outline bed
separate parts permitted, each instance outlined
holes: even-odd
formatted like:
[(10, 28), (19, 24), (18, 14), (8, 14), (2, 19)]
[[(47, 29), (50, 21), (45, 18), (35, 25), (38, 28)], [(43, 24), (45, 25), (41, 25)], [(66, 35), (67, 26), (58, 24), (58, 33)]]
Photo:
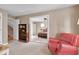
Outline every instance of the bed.
[(38, 35), (38, 37), (45, 38), (47, 38), (47, 32), (39, 32)]

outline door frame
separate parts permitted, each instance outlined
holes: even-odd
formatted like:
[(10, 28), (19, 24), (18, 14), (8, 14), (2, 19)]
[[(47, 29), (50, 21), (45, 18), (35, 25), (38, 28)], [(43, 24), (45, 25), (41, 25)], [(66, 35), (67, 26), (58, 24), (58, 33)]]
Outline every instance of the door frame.
[[(29, 24), (29, 34), (30, 32), (29, 36), (29, 40), (30, 42), (32, 38), (32, 34), (33, 28), (32, 30), (33, 24), (32, 26), (32, 21), (35, 21), (34, 17), (35, 18), (37, 18), (35, 19), (39, 18), (46, 17), (48, 19), (47, 23), (48, 21), (47, 25), (48, 29), (47, 30), (47, 44), (49, 40), (49, 15), (42, 15), (40, 16), (36, 16), (28, 18), (30, 19)], [(39, 20), (40, 21), (42, 19)], [(38, 21), (38, 20), (37, 20), (37, 21)]]

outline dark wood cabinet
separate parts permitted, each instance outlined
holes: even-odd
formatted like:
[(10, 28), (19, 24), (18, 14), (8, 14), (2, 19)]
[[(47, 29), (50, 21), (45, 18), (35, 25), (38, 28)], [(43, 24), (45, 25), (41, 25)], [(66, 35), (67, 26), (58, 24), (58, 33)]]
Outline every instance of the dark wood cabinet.
[(19, 24), (19, 40), (25, 42), (27, 42), (27, 24)]

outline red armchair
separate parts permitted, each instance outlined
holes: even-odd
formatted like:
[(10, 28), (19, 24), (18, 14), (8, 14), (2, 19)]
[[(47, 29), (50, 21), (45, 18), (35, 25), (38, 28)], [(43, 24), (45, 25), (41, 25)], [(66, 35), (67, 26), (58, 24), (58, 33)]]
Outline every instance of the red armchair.
[(78, 53), (78, 49), (77, 48), (79, 45), (79, 35), (77, 35), (66, 33), (61, 33), (59, 37), (57, 38), (50, 38), (49, 41), (48, 46), (49, 50), (53, 53), (51, 54), (64, 55), (77, 55)]

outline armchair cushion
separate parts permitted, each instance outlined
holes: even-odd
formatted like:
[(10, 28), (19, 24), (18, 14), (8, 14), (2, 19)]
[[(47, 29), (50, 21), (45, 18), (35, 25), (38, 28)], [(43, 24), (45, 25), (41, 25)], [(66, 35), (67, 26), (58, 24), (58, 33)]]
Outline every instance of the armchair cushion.
[(69, 45), (63, 44), (61, 44), (61, 48), (57, 51), (58, 53), (56, 54), (61, 55), (77, 55), (78, 54), (78, 50), (77, 47)]
[(68, 45), (73, 45), (71, 43), (61, 40), (59, 41), (62, 43)]
[(68, 33), (61, 33), (59, 38), (61, 38), (59, 39), (72, 44), (74, 36), (75, 35)]

